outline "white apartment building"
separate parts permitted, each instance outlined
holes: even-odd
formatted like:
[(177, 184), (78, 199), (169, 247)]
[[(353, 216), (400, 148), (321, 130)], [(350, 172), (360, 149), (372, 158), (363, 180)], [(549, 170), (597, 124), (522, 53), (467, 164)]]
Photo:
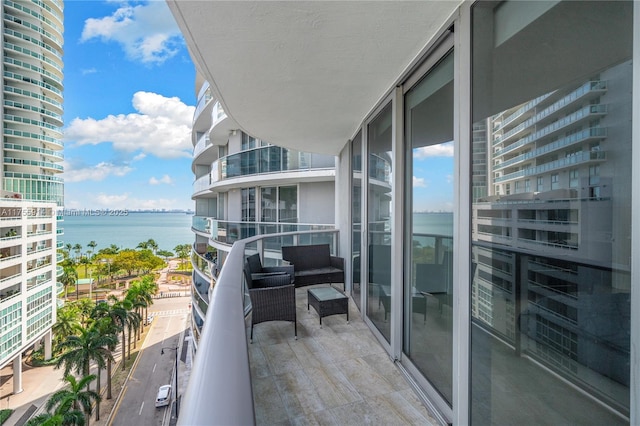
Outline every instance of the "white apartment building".
[(58, 0), (24, 2), (4, 1), (2, 5), (3, 76), (2, 97), (3, 106), (2, 193), (0, 200), (0, 369), (11, 363), (13, 368), (13, 393), (22, 392), (21, 372), (23, 352), (44, 339), (45, 358), (51, 358), (51, 328), (56, 319), (56, 295), (62, 291), (55, 278), (63, 272), (57, 266), (57, 235), (63, 231), (57, 227), (57, 208), (63, 205), (62, 155), (63, 95), (63, 2)]
[[(193, 280), (192, 324), (194, 336), (198, 337), (206, 315), (211, 281), (215, 279), (235, 241), (253, 236), (301, 230), (333, 228), (335, 220), (335, 156), (304, 152), (280, 147), (253, 137), (242, 131), (232, 118), (227, 116), (212, 92), (209, 83), (199, 78), (197, 104), (193, 119), (192, 136), (194, 147), (192, 170), (195, 176), (193, 195), (195, 210), (192, 227), (195, 237), (192, 261), (194, 265)], [(279, 256), (279, 252), (267, 252), (265, 261), (269, 262), (269, 256)]]

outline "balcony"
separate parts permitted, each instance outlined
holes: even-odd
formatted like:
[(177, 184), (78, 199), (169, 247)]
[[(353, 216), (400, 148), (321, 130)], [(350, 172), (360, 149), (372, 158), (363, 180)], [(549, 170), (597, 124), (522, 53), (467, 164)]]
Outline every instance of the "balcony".
[[(211, 238), (219, 242), (227, 244), (231, 244), (241, 239), (262, 235), (266, 235), (280, 233), (286, 233), (304, 231), (321, 231), (335, 228), (333, 224), (316, 224), (294, 223), (272, 222), (237, 222), (218, 220), (211, 218)], [(283, 241), (287, 241), (293, 245), (293, 236), (284, 236), (282, 241), (278, 241), (272, 248), (279, 250)], [(271, 240), (267, 240), (264, 244), (271, 245)]]
[(218, 162), (219, 178), (215, 180), (221, 180), (253, 175), (260, 174), (289, 172), (290, 171), (303, 171), (329, 169), (335, 168), (335, 157), (328, 155), (308, 153), (293, 150), (276, 146), (265, 146), (232, 154), (222, 158)]
[[(407, 381), (363, 321), (353, 301), (349, 302), (349, 324), (344, 315), (325, 317), (321, 328), (315, 311), (307, 311), (307, 287), (296, 289), (298, 340), (294, 339), (292, 324), (283, 322), (267, 322), (254, 327), (254, 343), (248, 343), (248, 298), (243, 288), (242, 267), (246, 253), (259, 252), (271, 244), (269, 240), (294, 239), (298, 241), (311, 240), (321, 232), (302, 232), (274, 236), (249, 238), (235, 243), (226, 260), (210, 298), (210, 305), (200, 339), (188, 386), (181, 403), (178, 425), (207, 424), (283, 424), (327, 422), (337, 424), (362, 424), (368, 421), (375, 424), (436, 424)], [(324, 231), (324, 239), (337, 240), (337, 230)], [(233, 378), (234, 386), (229, 386), (229, 378)]]
[(581, 164), (585, 164), (595, 162), (601, 162), (606, 160), (606, 153), (603, 151), (582, 151), (574, 155), (533, 167), (528, 168), (504, 175), (495, 178), (494, 182), (499, 183), (509, 181), (520, 178), (559, 170)]

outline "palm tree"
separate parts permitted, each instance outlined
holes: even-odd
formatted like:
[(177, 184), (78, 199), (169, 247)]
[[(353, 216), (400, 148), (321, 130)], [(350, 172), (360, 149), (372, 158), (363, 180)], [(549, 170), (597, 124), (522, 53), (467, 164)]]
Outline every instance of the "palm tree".
[(95, 251), (95, 247), (97, 247), (97, 243), (96, 242), (92, 240), (86, 245), (91, 249), (89, 250), (88, 251), (88, 257), (91, 257), (91, 254)]
[(80, 425), (84, 425), (84, 416), (80, 411), (79, 413), (83, 418), (72, 421), (74, 422), (67, 421), (63, 415), (59, 414), (44, 413), (36, 416), (30, 419), (25, 424), (25, 426), (64, 426), (68, 424)]
[[(150, 305), (153, 304), (153, 300), (152, 295), (156, 293), (157, 287), (151, 275), (147, 275), (139, 281), (134, 281), (126, 293), (125, 298), (131, 301), (133, 306), (135, 307), (141, 318), (147, 318), (147, 310)], [(140, 321), (140, 328), (138, 331), (138, 338), (143, 330), (144, 320)], [(141, 314), (144, 308), (144, 316)]]
[(136, 248), (141, 249), (147, 249), (149, 248), (148, 243), (149, 242), (143, 241), (138, 244)]
[(95, 306), (95, 302), (87, 298), (82, 298), (84, 299), (79, 299), (73, 302), (73, 306), (77, 309), (81, 317), (81, 325), (86, 328), (91, 319), (91, 314)]
[[(130, 361), (131, 357), (131, 338), (132, 332), (136, 332), (142, 320), (140, 315), (137, 311), (137, 306), (133, 303), (131, 303), (132, 308), (129, 312), (127, 323), (128, 353), (127, 357)], [(134, 340), (134, 346), (135, 344), (135, 338)], [(123, 370), (124, 368), (124, 362), (123, 364)]]
[(141, 334), (143, 330), (145, 319), (146, 317), (143, 316), (144, 310), (148, 305), (145, 299), (144, 300), (137, 290), (131, 294), (136, 294), (135, 298), (130, 299), (133, 307), (139, 319), (134, 330), (134, 334), (136, 338), (134, 341), (134, 348), (138, 347), (136, 341), (140, 340)]
[[(106, 316), (96, 319), (92, 326), (99, 332), (102, 337), (109, 337), (111, 341), (105, 342), (103, 348), (107, 349), (108, 356), (105, 356), (106, 364), (104, 368), (106, 368), (107, 376), (108, 399), (111, 398), (110, 392), (111, 380), (111, 366), (114, 361), (113, 352), (114, 351), (118, 341), (117, 336), (118, 331), (117, 327), (109, 316)], [(101, 367), (99, 362), (97, 362), (98, 368), (96, 386), (96, 390), (99, 394), (101, 391), (101, 376), (100, 371), (103, 367)], [(104, 307), (109, 305), (105, 303), (99, 303), (96, 308), (95, 315), (101, 315), (104, 311)], [(96, 421), (100, 420), (100, 401), (97, 401), (96, 406)]]
[(175, 247), (174, 250), (179, 258), (181, 262), (180, 261), (181, 265), (184, 263), (184, 259), (188, 256), (191, 249), (191, 245), (189, 244), (180, 244)]
[[(93, 402), (99, 403), (101, 399), (99, 394), (90, 390), (82, 390), (86, 387), (88, 389), (90, 383), (96, 379), (96, 375), (87, 375), (78, 380), (72, 374), (66, 374), (64, 379), (68, 384), (68, 388), (66, 387), (53, 393), (46, 404), (46, 408), (50, 413), (54, 408), (53, 415), (59, 415), (63, 417), (62, 425), (84, 425), (86, 418), (87, 423), (92, 410), (92, 406)], [(87, 417), (83, 414), (83, 410)], [(52, 425), (58, 423), (51, 423)]]
[(88, 257), (82, 257), (79, 261), (78, 263), (84, 266), (85, 273), (85, 277), (89, 276), (88, 275), (88, 266), (91, 265), (92, 262), (90, 261)]
[[(64, 375), (67, 376), (72, 369), (78, 374), (86, 376), (90, 374), (89, 370), (91, 361), (95, 362), (98, 368), (98, 372), (106, 367), (106, 360), (113, 357), (107, 348), (110, 345), (115, 345), (114, 340), (118, 340), (112, 335), (103, 335), (100, 330), (95, 324), (91, 324), (87, 329), (80, 329), (80, 334), (69, 336), (57, 346), (65, 352), (58, 359), (56, 363), (56, 369), (64, 365)], [(97, 389), (99, 392), (100, 382), (100, 376), (98, 373), (97, 378)]]
[[(124, 350), (125, 345), (124, 334), (124, 330), (126, 322), (127, 313), (115, 296), (111, 295), (108, 300), (115, 303), (111, 304), (105, 303), (101, 303), (97, 305), (94, 311), (94, 316), (99, 322), (100, 331), (106, 334), (112, 334), (116, 337), (119, 332), (123, 332), (122, 345)], [(111, 369), (112, 363), (110, 357), (107, 360), (107, 395), (106, 399), (112, 399)], [(112, 354), (116, 347), (115, 344), (108, 348)], [(125, 361), (123, 349), (122, 359), (123, 366)]]
[(67, 336), (78, 334), (77, 333), (80, 327), (80, 323), (78, 320), (78, 311), (71, 305), (68, 304), (58, 310), (57, 313), (56, 323), (51, 327), (54, 334), (54, 342), (57, 344), (65, 340)]
[[(68, 286), (75, 285), (77, 282), (78, 276), (75, 267), (71, 266), (63, 266), (63, 274), (60, 278), (60, 282), (64, 285), (65, 289), (65, 299), (67, 299), (67, 294)], [(77, 288), (76, 289), (76, 300), (78, 295)]]
[(154, 239), (149, 239), (147, 242), (147, 247), (152, 250), (152, 251), (154, 254), (155, 255), (158, 249), (158, 245)]
[(82, 245), (78, 243), (76, 243), (72, 248), (76, 254), (76, 258), (78, 258), (82, 250)]
[[(56, 368), (60, 368), (64, 364), (64, 374), (66, 377), (73, 368), (79, 375), (89, 376), (89, 367), (92, 360), (96, 363), (98, 371), (96, 383), (96, 390), (99, 395), (100, 389), (100, 371), (106, 367), (106, 360), (110, 358), (113, 362), (113, 357), (111, 353), (107, 348), (117, 344), (117, 339), (111, 334), (103, 334), (99, 327), (94, 323), (87, 329), (81, 329), (79, 336), (70, 336), (58, 346), (65, 351), (59, 358), (56, 364)], [(96, 409), (96, 420), (99, 420), (99, 400)]]

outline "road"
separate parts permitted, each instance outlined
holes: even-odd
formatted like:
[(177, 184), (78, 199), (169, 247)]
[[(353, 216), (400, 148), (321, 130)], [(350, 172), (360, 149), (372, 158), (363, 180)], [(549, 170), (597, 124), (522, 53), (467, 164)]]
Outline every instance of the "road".
[[(187, 326), (187, 317), (189, 297), (158, 299), (154, 301), (153, 309), (148, 312), (155, 315), (142, 349), (134, 366), (130, 377), (122, 392), (122, 397), (116, 406), (111, 425), (116, 426), (129, 426), (133, 424), (144, 425), (158, 425), (169, 424), (171, 413), (171, 405), (160, 408), (155, 408), (155, 400), (158, 389), (163, 384), (173, 384), (172, 403), (175, 398), (175, 370), (176, 357), (180, 355), (176, 349), (184, 331)], [(183, 361), (178, 360), (178, 369)], [(164, 348), (164, 355), (160, 354)]]

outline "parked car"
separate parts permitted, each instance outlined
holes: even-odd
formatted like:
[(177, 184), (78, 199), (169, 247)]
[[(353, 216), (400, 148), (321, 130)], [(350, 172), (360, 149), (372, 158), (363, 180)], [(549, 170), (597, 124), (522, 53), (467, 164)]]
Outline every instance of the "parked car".
[(170, 385), (164, 385), (159, 388), (156, 399), (155, 403), (155, 407), (161, 407), (169, 405), (171, 397), (171, 392), (172, 386)]
[(154, 318), (154, 316), (153, 315), (149, 315), (146, 320), (146, 325), (147, 325), (151, 324)]

